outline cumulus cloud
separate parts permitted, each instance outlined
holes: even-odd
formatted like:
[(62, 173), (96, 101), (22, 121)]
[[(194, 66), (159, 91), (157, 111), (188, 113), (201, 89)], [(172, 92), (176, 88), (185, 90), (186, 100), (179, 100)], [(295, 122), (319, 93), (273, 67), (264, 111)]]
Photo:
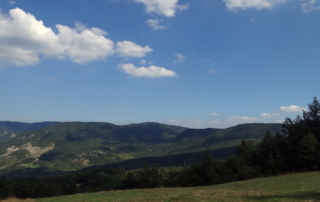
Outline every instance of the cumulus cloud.
[(160, 20), (156, 19), (148, 19), (146, 22), (146, 23), (151, 29), (156, 30), (161, 30), (166, 29), (166, 26), (162, 25), (161, 24)]
[(31, 65), (37, 63), (43, 57), (50, 57), (62, 59), (67, 58), (77, 63), (86, 63), (95, 60), (102, 59), (112, 54), (114, 45), (113, 41), (107, 38), (105, 32), (97, 28), (88, 28), (82, 27), (81, 29), (78, 27), (73, 28), (62, 25), (56, 25), (57, 32), (54, 32), (51, 28), (44, 25), (43, 21), (36, 19), (32, 14), (28, 13), (21, 9), (17, 8), (9, 10), (9, 15), (0, 14), (0, 64), (13, 64), (18, 66)]
[(301, 112), (305, 110), (305, 108), (295, 105), (291, 105), (287, 106), (281, 106), (280, 109), (281, 112), (292, 113), (297, 113)]
[(116, 51), (120, 56), (125, 57), (131, 57), (140, 58), (145, 57), (148, 53), (152, 52), (152, 49), (148, 46), (143, 46), (145, 47), (135, 44), (134, 42), (128, 41), (122, 41), (117, 43)]
[(133, 64), (123, 64), (119, 66), (124, 72), (132, 76), (137, 77), (155, 78), (168, 77), (175, 77), (176, 75), (176, 73), (175, 72), (165, 68), (166, 67), (161, 67), (152, 65), (148, 67), (137, 67)]
[(286, 0), (224, 0), (224, 2), (227, 8), (231, 10), (238, 10), (255, 9), (259, 9), (257, 10), (265, 9), (269, 9), (275, 6), (276, 5), (281, 4), (286, 2)]
[(102, 59), (113, 53), (114, 42), (104, 36), (107, 33), (97, 28), (86, 29), (80, 30), (74, 29), (67, 26), (57, 25), (58, 32), (59, 42), (62, 46), (64, 50), (64, 54), (69, 57), (75, 62), (80, 64), (89, 62), (95, 60)]
[(1, 63), (1, 62), (6, 64), (9, 63), (13, 64), (17, 66), (31, 65), (35, 64), (39, 62), (39, 58), (38, 55), (33, 52), (34, 51), (26, 50), (22, 49), (18, 47), (0, 47), (0, 65)]
[(188, 7), (188, 5), (181, 5), (179, 4), (179, 0), (134, 0), (135, 2), (144, 4), (148, 13), (153, 13), (167, 17), (174, 17), (177, 11), (180, 10), (186, 10)]

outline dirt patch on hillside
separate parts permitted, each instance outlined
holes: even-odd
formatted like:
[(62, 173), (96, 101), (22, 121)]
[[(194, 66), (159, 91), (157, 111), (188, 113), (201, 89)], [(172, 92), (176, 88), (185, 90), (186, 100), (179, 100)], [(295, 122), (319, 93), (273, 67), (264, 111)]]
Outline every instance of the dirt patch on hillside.
[(34, 146), (29, 142), (29, 143), (23, 145), (19, 147), (15, 146), (12, 146), (8, 147), (6, 153), (0, 155), (0, 157), (8, 157), (14, 153), (21, 150), (24, 150), (28, 152), (30, 157), (37, 159), (43, 154), (44, 154), (54, 149), (55, 148), (55, 144), (53, 143), (49, 145), (44, 147)]
[(24, 145), (23, 144), (22, 149), (23, 149), (29, 152), (30, 156), (37, 159), (43, 154), (44, 154), (54, 149), (55, 148), (55, 144), (53, 143), (49, 145), (46, 147), (42, 147), (34, 146), (30, 143), (28, 143)]
[(7, 157), (11, 155), (11, 154), (20, 150), (21, 149), (15, 146), (10, 146), (12, 147), (8, 147), (6, 153), (5, 153), (1, 155), (0, 156), (1, 157)]

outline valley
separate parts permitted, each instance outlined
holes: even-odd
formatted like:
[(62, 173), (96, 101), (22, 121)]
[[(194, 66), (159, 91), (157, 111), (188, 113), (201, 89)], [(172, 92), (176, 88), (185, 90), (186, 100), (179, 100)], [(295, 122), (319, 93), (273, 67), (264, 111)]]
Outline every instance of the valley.
[(213, 152), (215, 157), (219, 159), (229, 157), (235, 150), (235, 146), (239, 145), (242, 140), (248, 140), (259, 141), (268, 131), (273, 134), (280, 132), (281, 128), (281, 124), (246, 124), (224, 129), (193, 129), (150, 122), (148, 123), (134, 124), (121, 126), (109, 123), (61, 122), (48, 122), (31, 124), (6, 122), (0, 124), (1, 137), (0, 148), (0, 171), (4, 172), (8, 170), (38, 168), (43, 168), (58, 171), (71, 171), (93, 166), (119, 164), (119, 163), (135, 165), (139, 167), (154, 161), (157, 166), (175, 166), (193, 163), (206, 151)]

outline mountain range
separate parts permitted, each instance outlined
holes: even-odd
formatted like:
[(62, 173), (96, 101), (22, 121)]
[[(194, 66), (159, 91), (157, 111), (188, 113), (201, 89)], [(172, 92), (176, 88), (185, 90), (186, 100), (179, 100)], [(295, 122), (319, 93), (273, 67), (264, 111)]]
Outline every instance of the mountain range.
[(38, 168), (45, 168), (60, 171), (68, 171), (77, 170), (92, 166), (111, 165), (135, 168), (151, 162), (161, 165), (170, 166), (196, 161), (203, 152), (208, 151), (212, 152), (216, 158), (224, 158), (230, 155), (235, 151), (235, 147), (243, 140), (248, 140), (259, 141), (268, 131), (273, 134), (281, 131), (281, 124), (245, 124), (223, 129), (194, 129), (151, 122), (137, 124), (123, 125), (116, 125), (111, 123), (93, 122), (51, 122), (31, 123), (9, 122), (0, 122), (0, 171), (19, 169)]

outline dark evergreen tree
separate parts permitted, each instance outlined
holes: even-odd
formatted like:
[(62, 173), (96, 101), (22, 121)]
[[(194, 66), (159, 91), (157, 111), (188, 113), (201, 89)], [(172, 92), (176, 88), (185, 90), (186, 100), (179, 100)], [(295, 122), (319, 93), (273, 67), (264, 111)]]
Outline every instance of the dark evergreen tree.
[(237, 150), (237, 154), (240, 159), (243, 163), (245, 163), (249, 166), (251, 166), (256, 163), (254, 161), (255, 156), (256, 148), (255, 142), (251, 141), (245, 141), (243, 140), (239, 146)]
[[(301, 149), (305, 149), (306, 144), (313, 141), (310, 134), (316, 138), (318, 143), (320, 140), (320, 105), (318, 99), (315, 97), (312, 103), (308, 107), (308, 111), (304, 111), (302, 117), (298, 116), (294, 120), (287, 118), (283, 125), (284, 133), (287, 137), (288, 149), (287, 154), (288, 164), (291, 169), (294, 170), (298, 168), (300, 169), (304, 166), (301, 165), (300, 158), (296, 157), (305, 155), (301, 154)], [(310, 135), (308, 138), (304, 136)], [(304, 144), (305, 146), (300, 146)]]
[(301, 140), (298, 145), (299, 152), (297, 158), (297, 159), (299, 163), (299, 168), (303, 170), (314, 170), (318, 168), (318, 161), (317, 163), (318, 157), (319, 143), (315, 136), (311, 133), (306, 134)]
[(313, 103), (308, 106), (309, 111), (304, 111), (303, 116), (303, 121), (306, 128), (308, 128), (309, 131), (307, 132), (311, 132), (320, 142), (320, 104), (317, 98), (315, 97), (313, 101)]

